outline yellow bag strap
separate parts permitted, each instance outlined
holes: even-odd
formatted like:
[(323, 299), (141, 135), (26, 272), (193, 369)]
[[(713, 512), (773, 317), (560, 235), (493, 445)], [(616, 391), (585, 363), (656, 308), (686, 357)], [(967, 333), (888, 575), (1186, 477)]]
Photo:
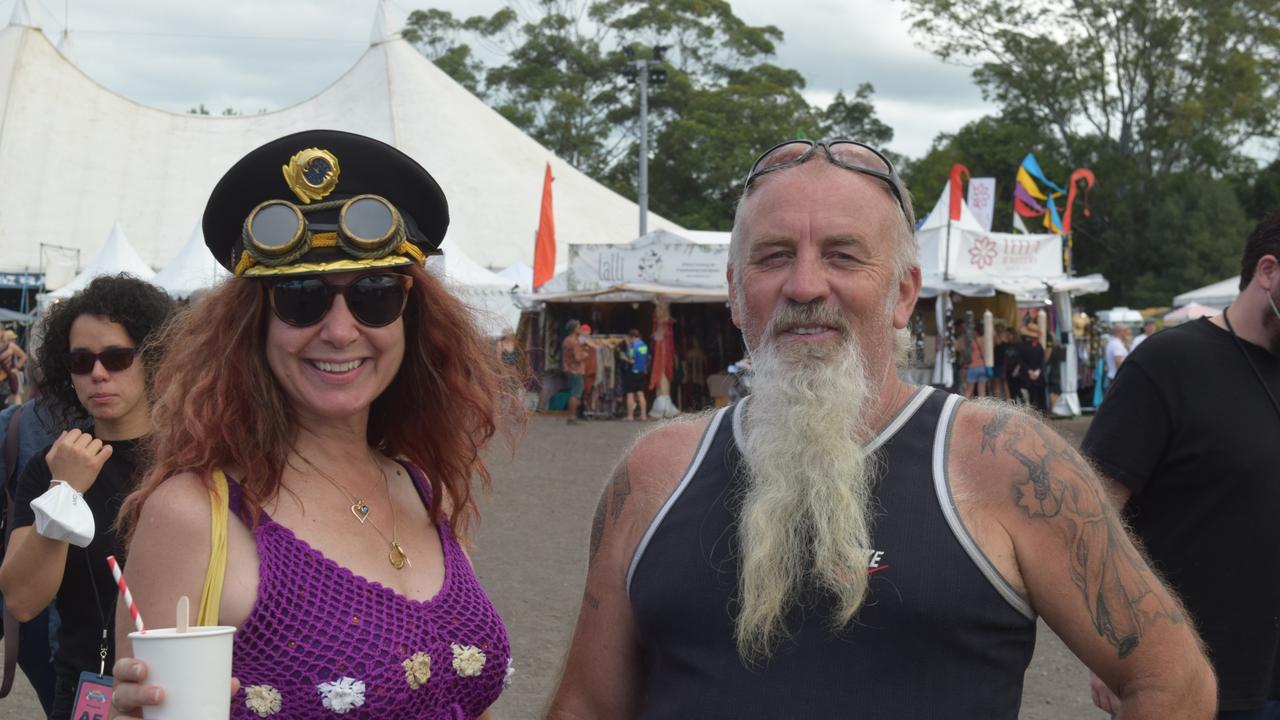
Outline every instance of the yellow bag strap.
[(227, 562), (228, 492), (227, 480), (221, 469), (215, 469), (212, 474), (212, 487), (210, 491), (211, 509), (211, 553), (202, 592), (196, 624), (200, 626), (211, 626), (218, 625), (220, 602)]

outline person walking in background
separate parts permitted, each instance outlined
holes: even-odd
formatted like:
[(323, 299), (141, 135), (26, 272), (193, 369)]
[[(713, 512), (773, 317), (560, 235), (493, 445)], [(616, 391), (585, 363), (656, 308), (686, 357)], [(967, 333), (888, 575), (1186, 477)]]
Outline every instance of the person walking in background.
[(28, 359), (27, 355), (16, 342), (17, 336), (16, 332), (11, 329), (4, 329), (3, 334), (2, 347), (0, 347), (0, 379), (7, 383), (8, 396), (5, 404), (22, 404), (20, 377), (19, 373), (24, 369)]
[(626, 421), (634, 420), (636, 407), (639, 406), (639, 419), (643, 421), (648, 420), (647, 403), (645, 392), (648, 379), (649, 361), (649, 348), (642, 338), (638, 329), (632, 328), (628, 333), (623, 360), (626, 366), (623, 376), (624, 390), (626, 394)]
[(1014, 346), (1015, 366), (1013, 373), (1017, 380), (1021, 401), (1042, 412), (1046, 412), (1046, 403), (1045, 392), (1047, 379), (1045, 375), (1045, 350), (1039, 340), (1039, 326), (1035, 323), (1028, 323), (1020, 328), (1021, 341)]
[[(1258, 225), (1247, 239), (1243, 253), (1239, 297), (1217, 317), (1199, 319), (1159, 332), (1127, 356), (1088, 430), (1081, 450), (1102, 471), (1114, 502), (1149, 553), (1154, 567), (1177, 589), (1199, 627), (1218, 677), (1218, 717), (1224, 720), (1274, 720), (1280, 717), (1280, 538), (1280, 348), (1280, 215), (1278, 211)], [(1106, 684), (1092, 678), (1093, 701), (1104, 710), (1116, 711), (1115, 695)]]
[(987, 376), (986, 359), (983, 353), (983, 328), (978, 326), (971, 337), (965, 337), (967, 362), (965, 368), (965, 381), (964, 396), (980, 398), (987, 396)]
[(1156, 333), (1156, 321), (1152, 318), (1147, 318), (1143, 324), (1143, 332), (1137, 336), (1133, 338), (1129, 351), (1131, 353), (1146, 340)]
[[(99, 672), (103, 657), (109, 669), (113, 656), (115, 582), (104, 558), (112, 554), (124, 562), (126, 554), (114, 520), (127, 494), (135, 488), (138, 442), (152, 430), (147, 388), (159, 355), (151, 343), (174, 306), (163, 290), (141, 280), (123, 275), (95, 278), (85, 289), (53, 307), (42, 322), (43, 343), (39, 358), (42, 395), (53, 401), (62, 432), (50, 447), (29, 461), (19, 481), (13, 534), (0, 574), (0, 587), (7, 607), (20, 622), (37, 617), (56, 596), (60, 623), (54, 663), (56, 677), (51, 720), (71, 718), (81, 672)], [(88, 509), (91, 520), (69, 513), (67, 517), (52, 517), (38, 500), (73, 491)], [(87, 417), (93, 424), (86, 432), (74, 427)], [(74, 538), (59, 530), (76, 530)]]
[(567, 424), (572, 425), (580, 424), (577, 416), (583, 400), (584, 382), (587, 354), (590, 352), (580, 331), (581, 323), (574, 318), (566, 324), (567, 335), (562, 342), (561, 365), (567, 381), (568, 401), (568, 413)]
[(1130, 333), (1128, 326), (1121, 323), (1114, 323), (1111, 329), (1111, 336), (1104, 347), (1105, 377), (1104, 393), (1114, 381), (1118, 371), (1130, 351), (1128, 344)]

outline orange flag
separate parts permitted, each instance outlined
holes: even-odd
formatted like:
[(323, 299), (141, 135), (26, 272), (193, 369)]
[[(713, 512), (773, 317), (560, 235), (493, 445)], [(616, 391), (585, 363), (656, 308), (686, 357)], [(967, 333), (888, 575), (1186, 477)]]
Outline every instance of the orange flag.
[(548, 161), (546, 166), (538, 229), (536, 234), (533, 278), (533, 289), (537, 289), (551, 279), (554, 274), (556, 247), (552, 192), (553, 175)]

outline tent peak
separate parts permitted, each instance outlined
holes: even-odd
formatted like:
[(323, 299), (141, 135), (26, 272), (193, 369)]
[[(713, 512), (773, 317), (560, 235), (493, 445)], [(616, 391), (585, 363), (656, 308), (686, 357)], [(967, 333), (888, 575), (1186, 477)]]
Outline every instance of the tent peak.
[(369, 44), (373, 46), (400, 38), (401, 34), (398, 24), (393, 23), (392, 0), (378, 0), (370, 35)]
[(18, 0), (15, 4), (8, 23), (9, 26), (40, 28), (39, 24), (35, 19), (35, 15), (28, 4), (28, 0)]

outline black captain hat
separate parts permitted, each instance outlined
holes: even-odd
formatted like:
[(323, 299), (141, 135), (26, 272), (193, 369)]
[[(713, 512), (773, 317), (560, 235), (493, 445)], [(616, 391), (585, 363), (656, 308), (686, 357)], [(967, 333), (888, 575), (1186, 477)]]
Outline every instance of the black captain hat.
[(334, 130), (310, 130), (279, 138), (250, 152), (231, 167), (214, 188), (204, 212), (202, 225), (206, 243), (217, 261), (237, 276), (258, 277), (336, 272), (424, 263), (425, 256), (437, 253), (449, 223), (447, 199), (438, 184), (422, 166), (394, 146), (360, 135)]

